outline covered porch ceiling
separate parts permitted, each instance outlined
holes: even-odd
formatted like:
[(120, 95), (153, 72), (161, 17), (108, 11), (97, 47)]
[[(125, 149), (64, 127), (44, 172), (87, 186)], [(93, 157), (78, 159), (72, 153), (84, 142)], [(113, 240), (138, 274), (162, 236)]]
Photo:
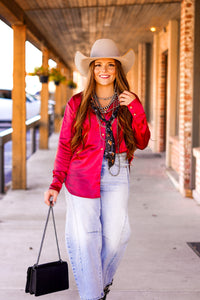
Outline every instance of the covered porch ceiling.
[(74, 53), (78, 50), (82, 51), (85, 55), (89, 55), (90, 49), (95, 40), (101, 38), (112, 38), (117, 44), (122, 54), (132, 47), (137, 53), (138, 44), (143, 42), (150, 43), (153, 41), (153, 34), (150, 30), (150, 27), (155, 26), (157, 31), (161, 31), (167, 24), (170, 19), (180, 19), (180, 6), (181, 0), (89, 0), (8, 0), (0, 0), (0, 18), (10, 25), (23, 23), (27, 25), (27, 39), (39, 48), (44, 44), (51, 52), (52, 58), (58, 59), (71, 69), (75, 69), (74, 62)]

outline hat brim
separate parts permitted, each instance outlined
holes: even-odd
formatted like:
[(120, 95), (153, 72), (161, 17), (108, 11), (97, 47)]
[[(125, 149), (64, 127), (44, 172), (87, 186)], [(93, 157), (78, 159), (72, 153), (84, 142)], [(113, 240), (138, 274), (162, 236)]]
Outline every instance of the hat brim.
[(84, 55), (79, 51), (76, 52), (75, 57), (75, 64), (80, 74), (86, 77), (88, 73), (90, 63), (98, 59), (107, 58), (111, 58), (120, 61), (125, 74), (129, 73), (128, 72), (131, 68), (134, 63), (135, 59), (135, 54), (133, 50), (131, 48), (130, 50), (126, 52), (123, 56), (119, 56), (115, 57), (114, 56), (104, 57), (88, 57)]

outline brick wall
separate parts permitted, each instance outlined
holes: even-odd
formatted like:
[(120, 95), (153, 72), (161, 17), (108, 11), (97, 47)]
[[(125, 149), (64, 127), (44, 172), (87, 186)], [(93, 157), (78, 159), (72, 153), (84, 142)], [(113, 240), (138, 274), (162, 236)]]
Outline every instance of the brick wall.
[(191, 197), (191, 181), (190, 172), (191, 168), (192, 146), (191, 134), (192, 130), (192, 106), (193, 84), (193, 70), (194, 30), (194, 0), (183, 0), (181, 4), (181, 17), (180, 40), (180, 96), (179, 119), (179, 137), (180, 149), (179, 172), (179, 183), (180, 191), (186, 196)]

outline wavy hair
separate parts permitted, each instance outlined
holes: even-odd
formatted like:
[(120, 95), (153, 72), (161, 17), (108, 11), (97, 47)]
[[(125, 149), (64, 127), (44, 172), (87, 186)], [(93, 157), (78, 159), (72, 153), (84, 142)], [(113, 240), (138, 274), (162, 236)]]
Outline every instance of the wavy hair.
[[(93, 61), (90, 65), (86, 86), (83, 92), (82, 96), (82, 100), (76, 115), (74, 126), (73, 131), (74, 129), (74, 134), (71, 143), (71, 149), (73, 154), (81, 143), (84, 148), (84, 139), (87, 134), (87, 131), (83, 136), (82, 132), (83, 124), (85, 120), (87, 115), (90, 116), (90, 112), (91, 108), (90, 104), (92, 96), (94, 95), (96, 83), (94, 77), (94, 68), (95, 64)], [(120, 134), (120, 142), (124, 138), (128, 150), (127, 153), (127, 158), (130, 160), (133, 156), (134, 152), (136, 148), (132, 126), (132, 116), (127, 106), (123, 105), (119, 109), (117, 117), (118, 119), (118, 126)], [(129, 85), (122, 67), (119, 61), (115, 60), (116, 66), (116, 72), (115, 87), (119, 96), (124, 90), (130, 91)]]

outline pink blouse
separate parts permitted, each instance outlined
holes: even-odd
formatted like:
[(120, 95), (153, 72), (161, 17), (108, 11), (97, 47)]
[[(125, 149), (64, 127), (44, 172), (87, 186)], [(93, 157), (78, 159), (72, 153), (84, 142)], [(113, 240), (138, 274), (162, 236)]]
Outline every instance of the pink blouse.
[[(100, 198), (100, 183), (101, 169), (105, 146), (105, 127), (99, 125), (96, 114), (92, 111), (90, 113), (90, 122), (88, 116), (86, 118), (83, 125), (83, 133), (88, 132), (84, 140), (85, 144), (83, 148), (77, 156), (77, 152), (83, 147), (79, 146), (73, 154), (70, 146), (73, 133), (73, 125), (77, 110), (81, 102), (82, 96), (82, 92), (73, 96), (67, 104), (60, 133), (60, 134), (57, 152), (54, 165), (53, 176), (53, 180), (49, 188), (60, 191), (63, 183), (65, 182), (66, 187), (71, 194), (81, 197), (94, 198)], [(144, 110), (140, 101), (136, 98), (127, 106), (133, 117), (132, 126), (137, 148), (144, 149), (148, 144), (150, 134)], [(113, 134), (116, 142), (117, 138), (117, 119), (115, 119), (112, 124)], [(119, 146), (119, 153), (127, 152), (127, 148), (124, 139), (123, 139)], [(118, 152), (117, 145), (116, 147), (116, 152)]]

